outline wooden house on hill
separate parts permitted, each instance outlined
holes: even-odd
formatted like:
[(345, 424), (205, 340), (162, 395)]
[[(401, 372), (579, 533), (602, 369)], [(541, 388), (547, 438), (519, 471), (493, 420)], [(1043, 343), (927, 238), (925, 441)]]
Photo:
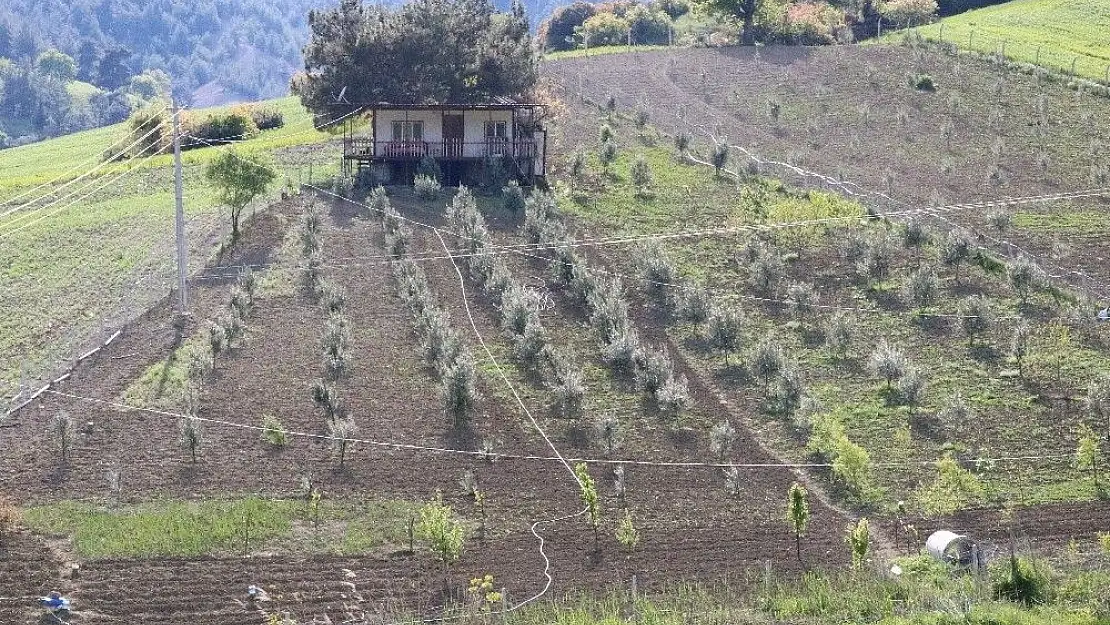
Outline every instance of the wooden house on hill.
[(410, 183), (421, 160), (430, 157), (435, 160), (443, 173), (445, 184), (453, 185), (477, 179), (482, 169), (496, 159), (506, 171), (527, 185), (542, 181), (546, 174), (546, 131), (542, 125), (544, 105), (520, 102), (506, 98), (498, 98), (490, 102), (477, 104), (399, 104), (381, 103), (366, 107), (373, 113), (370, 134), (357, 136), (350, 130), (344, 138), (343, 170), (350, 176), (370, 167), (382, 179), (398, 183)]

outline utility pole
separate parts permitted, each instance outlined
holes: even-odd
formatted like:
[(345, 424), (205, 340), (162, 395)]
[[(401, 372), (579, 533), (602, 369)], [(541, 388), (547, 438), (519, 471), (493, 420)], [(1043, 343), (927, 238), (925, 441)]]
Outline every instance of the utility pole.
[(171, 110), (173, 129), (173, 139), (175, 179), (175, 222), (178, 271), (178, 313), (181, 317), (187, 314), (188, 299), (187, 288), (187, 254), (185, 238), (182, 169), (180, 149), (181, 139), (180, 133), (179, 110), (174, 100), (171, 104)]

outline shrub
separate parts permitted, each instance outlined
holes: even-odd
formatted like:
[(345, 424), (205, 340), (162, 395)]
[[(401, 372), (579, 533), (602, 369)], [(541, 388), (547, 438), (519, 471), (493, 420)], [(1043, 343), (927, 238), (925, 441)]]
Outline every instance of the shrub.
[(222, 144), (249, 138), (259, 133), (259, 128), (252, 117), (249, 111), (237, 108), (226, 112), (211, 113), (202, 118), (197, 119), (186, 117), (184, 127), (184, 133), (190, 137), (182, 142), (182, 148), (187, 149), (203, 147), (213, 144)]
[(67, 412), (58, 412), (51, 420), (49, 430), (49, 436), (54, 442), (58, 449), (62, 462), (67, 462), (70, 458), (70, 453), (76, 437), (76, 426), (72, 417)]
[(609, 142), (613, 139), (614, 134), (611, 126), (607, 123), (603, 123), (600, 127), (599, 132), (599, 139), (600, 143), (604, 143)]
[(909, 76), (909, 84), (911, 88), (919, 91), (936, 92), (936, 86), (933, 78), (930, 74), (916, 73)]
[(987, 223), (1000, 235), (1004, 233), (1012, 224), (1012, 214), (1005, 210), (999, 210), (991, 211), (987, 216)]
[(208, 329), (208, 340), (210, 352), (213, 358), (218, 355), (226, 347), (226, 337), (222, 328), (216, 322), (209, 322)]
[(735, 429), (728, 420), (723, 420), (715, 425), (710, 431), (709, 436), (709, 447), (712, 454), (719, 459), (724, 459), (729, 453), (735, 441), (737, 434)]
[(241, 318), (233, 314), (228, 314), (221, 317), (217, 322), (224, 333), (225, 337), (225, 344), (228, 349), (232, 348), (237, 340), (243, 336), (245, 329)]
[(858, 522), (853, 525), (849, 526), (845, 539), (845, 543), (849, 545), (852, 556), (852, 568), (857, 570), (862, 568), (865, 562), (870, 546), (870, 540), (869, 523), (866, 518), (861, 518)]
[(825, 345), (838, 359), (844, 359), (853, 342), (855, 331), (855, 323), (853, 317), (842, 311), (837, 311), (829, 318), (825, 328)]
[(1030, 606), (1046, 604), (1051, 601), (1053, 591), (1051, 583), (1050, 569), (1047, 564), (1014, 555), (1011, 555), (1008, 561), (991, 571), (992, 585), (995, 595), (1000, 598)]
[(414, 180), (414, 192), (417, 197), (423, 200), (428, 201), (437, 199), (441, 190), (441, 185), (434, 177), (423, 175), (417, 175)]
[(743, 475), (738, 467), (732, 466), (724, 469), (723, 473), (725, 480), (725, 492), (734, 497), (738, 497), (741, 493), (745, 485)]
[(185, 369), (187, 378), (192, 381), (196, 382), (200, 382), (210, 374), (213, 368), (214, 364), (213, 356), (211, 350), (197, 349), (189, 349), (185, 355)]
[(889, 237), (884, 234), (873, 239), (867, 247), (866, 253), (858, 264), (858, 270), (867, 278), (878, 281), (886, 280), (895, 257), (895, 251)]
[(502, 196), (503, 208), (508, 212), (515, 215), (522, 213), (525, 207), (525, 194), (519, 183), (515, 180), (510, 180), (502, 189)]
[(537, 313), (539, 306), (538, 296), (532, 291), (516, 285), (511, 285), (501, 298), (501, 318), (502, 326), (514, 335), (522, 335), (529, 325), (538, 323), (538, 317)]
[(678, 280), (678, 271), (661, 246), (656, 240), (640, 245), (637, 250), (637, 259), (644, 279), (650, 292), (655, 295), (657, 299), (665, 299), (665, 295), (670, 287)]
[[(443, 175), (441, 167), (434, 157), (427, 155), (422, 158), (417, 167), (416, 172), (416, 176), (422, 176), (426, 178), (430, 178), (437, 182), (441, 183), (443, 179)], [(427, 200), (432, 198), (423, 198)]]
[[(159, 112), (152, 107), (146, 107), (132, 113), (128, 121), (128, 127), (131, 133), (127, 138), (128, 145), (134, 144), (131, 150), (133, 156), (144, 156), (159, 153), (169, 149), (172, 145), (172, 127), (170, 117), (165, 111)], [(115, 156), (110, 154), (106, 156)]]
[(707, 327), (707, 339), (711, 347), (722, 352), (725, 358), (726, 367), (729, 363), (729, 355), (739, 350), (742, 342), (742, 330), (743, 320), (739, 311), (731, 308), (714, 310), (709, 317)]
[(284, 447), (287, 443), (288, 438), (287, 431), (281, 422), (273, 414), (264, 414), (262, 422), (262, 429), (261, 439), (271, 445), (278, 447)]
[(757, 345), (751, 358), (751, 372), (763, 381), (765, 388), (769, 387), (771, 381), (784, 368), (785, 360), (781, 347), (770, 337), (764, 339)]
[(845, 436), (841, 436), (834, 443), (832, 465), (832, 475), (848, 489), (857, 495), (862, 495), (866, 490), (870, 482), (871, 461), (868, 452)]
[(636, 194), (642, 196), (647, 195), (653, 183), (654, 179), (650, 166), (645, 157), (641, 154), (636, 157), (630, 168), (630, 178), (635, 190)]
[(570, 172), (572, 179), (578, 179), (585, 173), (586, 159), (586, 155), (580, 151), (576, 151), (572, 155), (570, 163)]
[(1011, 339), (1011, 353), (1018, 367), (1018, 372), (1020, 377), (1024, 378), (1024, 364), (1029, 348), (1031, 336), (1031, 329), (1027, 322), (1021, 320), (1014, 327)]
[(453, 426), (457, 427), (462, 423), (467, 421), (475, 408), (479, 395), (477, 388), (477, 378), (474, 362), (468, 357), (461, 357), (444, 373), (441, 392), (446, 414), (452, 419)]
[(691, 143), (691, 139), (689, 135), (685, 133), (677, 133), (674, 138), (674, 146), (681, 156), (687, 152)]
[(260, 130), (267, 130), (279, 128), (284, 126), (284, 117), (282, 111), (275, 106), (265, 105), (257, 105), (249, 108), (248, 112), (256, 127)]
[(598, 286), (589, 293), (588, 305), (591, 310), (591, 323), (596, 328), (603, 343), (609, 344), (629, 331), (628, 306), (623, 297), (623, 288), (619, 277), (614, 277), (610, 279), (602, 280)]
[(902, 232), (904, 246), (908, 248), (919, 247), (927, 243), (929, 238), (924, 226), (921, 222), (915, 219), (911, 219), (905, 223)]
[(315, 293), (317, 288), (318, 283), (322, 276), (322, 269), (323, 257), (318, 249), (310, 254), (300, 268), (301, 272), (300, 279), (302, 287), (311, 293)]
[(975, 339), (988, 331), (993, 324), (993, 312), (986, 298), (976, 295), (963, 300), (958, 309), (958, 313), (961, 317), (962, 328), (969, 339), (969, 345), (974, 345)]
[(885, 379), (888, 391), (891, 389), (893, 381), (899, 379), (905, 374), (908, 367), (908, 362), (903, 352), (883, 339), (869, 357), (868, 366), (872, 373)]
[(228, 305), (230, 313), (235, 316), (241, 319), (246, 319), (251, 307), (250, 299), (246, 292), (236, 285), (231, 288)]
[(938, 415), (944, 423), (950, 427), (963, 427), (974, 416), (971, 407), (961, 393), (955, 392), (948, 400), (945, 406)]

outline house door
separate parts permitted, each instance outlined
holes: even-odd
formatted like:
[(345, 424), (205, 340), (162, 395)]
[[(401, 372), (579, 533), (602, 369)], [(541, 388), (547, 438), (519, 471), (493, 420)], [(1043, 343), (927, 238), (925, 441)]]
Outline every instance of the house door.
[(444, 146), (444, 156), (447, 158), (459, 158), (463, 156), (464, 133), (464, 124), (463, 115), (444, 115), (442, 119), (443, 126), (442, 131)]

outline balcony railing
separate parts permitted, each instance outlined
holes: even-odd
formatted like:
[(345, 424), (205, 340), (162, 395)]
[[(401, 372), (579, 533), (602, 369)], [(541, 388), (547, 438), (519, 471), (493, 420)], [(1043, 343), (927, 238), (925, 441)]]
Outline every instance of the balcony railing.
[(372, 139), (356, 139), (345, 139), (344, 146), (344, 155), (350, 158), (413, 159), (421, 159), (427, 156), (439, 159), (452, 159), (483, 158), (494, 156), (505, 156), (528, 159), (535, 158), (538, 153), (537, 142), (531, 139), (510, 140), (506, 139), (494, 139), (472, 142), (454, 140), (436, 141), (376, 141)]

